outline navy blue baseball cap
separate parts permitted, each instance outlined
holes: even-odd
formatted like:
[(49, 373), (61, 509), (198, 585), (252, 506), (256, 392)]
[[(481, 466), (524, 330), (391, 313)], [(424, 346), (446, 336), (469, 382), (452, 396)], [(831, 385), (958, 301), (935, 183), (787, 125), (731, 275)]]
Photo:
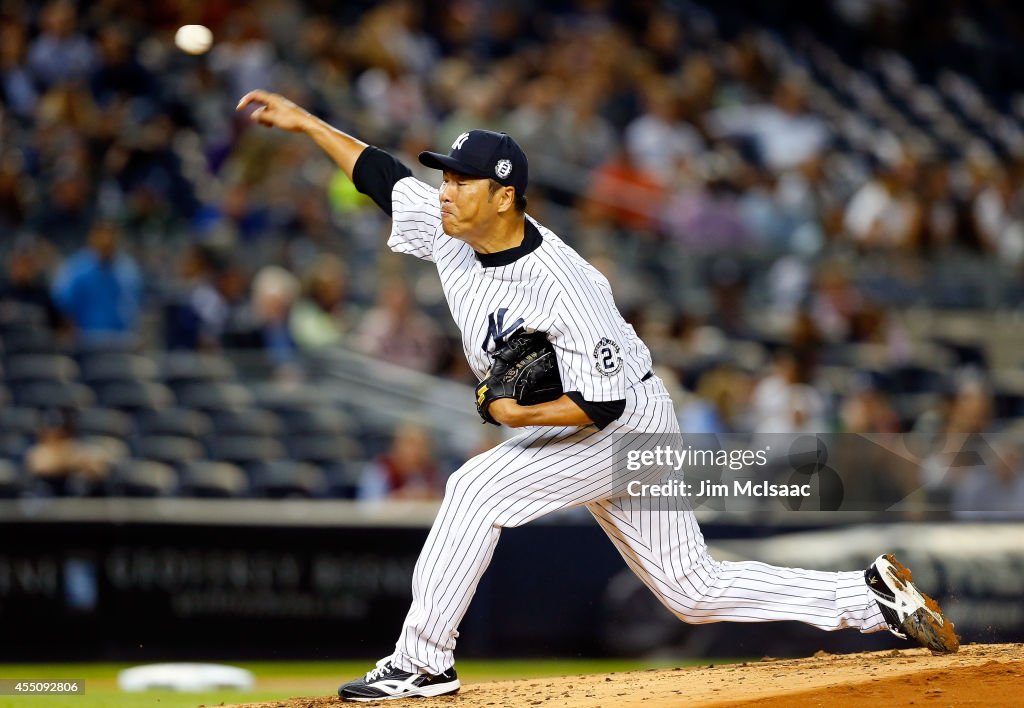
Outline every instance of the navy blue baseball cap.
[(471, 177), (493, 179), (502, 185), (514, 187), (517, 197), (525, 194), (528, 182), (528, 163), (524, 151), (508, 134), (476, 129), (461, 134), (454, 141), (447, 155), (426, 151), (419, 154), (420, 162), (427, 167), (440, 170), (447, 170)]

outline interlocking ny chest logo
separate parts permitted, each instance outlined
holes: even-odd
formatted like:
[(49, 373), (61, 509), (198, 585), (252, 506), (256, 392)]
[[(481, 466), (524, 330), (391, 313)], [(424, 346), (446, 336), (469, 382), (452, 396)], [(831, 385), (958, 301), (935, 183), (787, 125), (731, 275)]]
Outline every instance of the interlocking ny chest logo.
[(524, 324), (525, 320), (521, 317), (517, 318), (514, 322), (506, 327), (505, 322), (505, 318), (508, 308), (499, 308), (496, 313), (492, 313), (488, 315), (488, 329), (487, 334), (482, 344), (482, 348), (484, 352), (490, 352), (489, 343), (493, 342), (495, 348), (503, 347), (505, 337), (512, 334)]

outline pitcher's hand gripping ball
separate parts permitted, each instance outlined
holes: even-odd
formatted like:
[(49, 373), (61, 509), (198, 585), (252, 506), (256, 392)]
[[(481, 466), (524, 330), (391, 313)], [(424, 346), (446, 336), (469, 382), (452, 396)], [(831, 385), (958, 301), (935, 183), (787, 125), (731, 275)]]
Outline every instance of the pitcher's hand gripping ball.
[(495, 352), (489, 376), (477, 385), (476, 392), (476, 403), (478, 412), (485, 422), (500, 425), (489, 413), (490, 403), (500, 398), (513, 398), (521, 405), (534, 405), (554, 400), (560, 397), (563, 391), (554, 349), (544, 332), (527, 333), (520, 331), (508, 337), (504, 345)]

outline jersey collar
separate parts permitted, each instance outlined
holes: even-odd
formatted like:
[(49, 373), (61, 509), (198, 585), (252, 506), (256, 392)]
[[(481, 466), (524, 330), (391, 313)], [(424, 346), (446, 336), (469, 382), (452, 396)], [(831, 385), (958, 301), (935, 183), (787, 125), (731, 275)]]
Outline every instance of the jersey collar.
[(525, 219), (524, 238), (521, 244), (509, 249), (492, 253), (483, 253), (475, 252), (476, 257), (483, 267), (497, 267), (510, 264), (534, 251), (539, 248), (543, 240), (539, 230), (529, 219)]

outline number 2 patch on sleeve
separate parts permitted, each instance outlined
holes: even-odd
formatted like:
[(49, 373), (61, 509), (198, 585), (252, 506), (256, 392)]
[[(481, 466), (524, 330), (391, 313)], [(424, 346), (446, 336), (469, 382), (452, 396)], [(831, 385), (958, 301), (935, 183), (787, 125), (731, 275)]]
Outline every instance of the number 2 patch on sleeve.
[(601, 374), (607, 376), (612, 376), (618, 373), (622, 369), (623, 363), (623, 359), (619, 345), (611, 339), (604, 337), (598, 342), (593, 351), (594, 364), (597, 371)]

